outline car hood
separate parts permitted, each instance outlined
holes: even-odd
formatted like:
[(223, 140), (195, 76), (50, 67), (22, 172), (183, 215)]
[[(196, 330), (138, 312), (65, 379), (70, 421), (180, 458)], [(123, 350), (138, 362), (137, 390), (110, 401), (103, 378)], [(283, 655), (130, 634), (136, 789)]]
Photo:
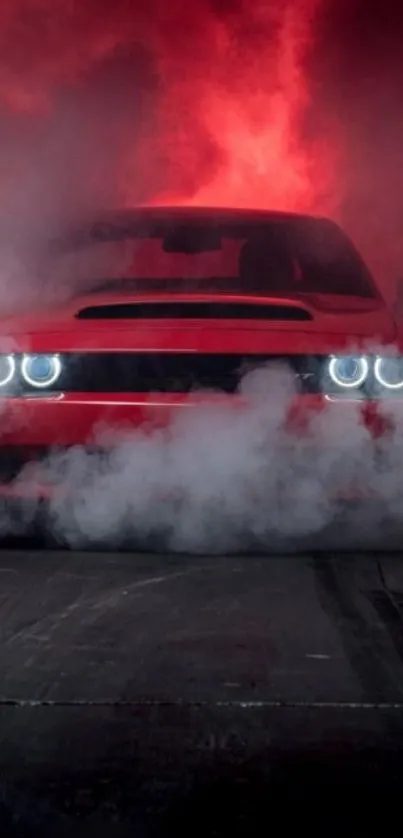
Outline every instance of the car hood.
[(397, 335), (395, 322), (385, 303), (378, 299), (341, 298), (328, 295), (275, 295), (268, 297), (214, 294), (164, 295), (102, 294), (98, 293), (77, 298), (62, 307), (4, 320), (0, 325), (1, 350), (16, 351), (157, 350), (232, 352), (294, 351), (309, 352), (335, 351), (351, 345), (372, 347), (394, 343)]

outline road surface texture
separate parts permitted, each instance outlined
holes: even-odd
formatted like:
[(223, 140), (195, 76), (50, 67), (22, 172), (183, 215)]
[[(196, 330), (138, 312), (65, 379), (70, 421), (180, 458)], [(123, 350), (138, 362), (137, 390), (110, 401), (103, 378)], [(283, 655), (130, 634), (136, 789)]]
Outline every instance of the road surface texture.
[(271, 835), (306, 827), (312, 835), (361, 833), (368, 818), (374, 828), (379, 815), (384, 827), (403, 786), (403, 554), (208, 558), (162, 555), (3, 550), (0, 554), (1, 661), (0, 698), (0, 835), (59, 836), (176, 836)]

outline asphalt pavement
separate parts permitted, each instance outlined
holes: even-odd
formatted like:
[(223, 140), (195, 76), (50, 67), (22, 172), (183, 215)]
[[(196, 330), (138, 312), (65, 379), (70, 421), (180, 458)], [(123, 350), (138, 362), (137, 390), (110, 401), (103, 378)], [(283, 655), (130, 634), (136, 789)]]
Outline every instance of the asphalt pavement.
[(280, 817), (283, 829), (296, 818), (312, 832), (341, 834), (336, 823), (353, 825), (353, 809), (359, 824), (400, 800), (403, 778), (403, 554), (363, 553), (210, 557), (4, 549), (0, 554), (0, 835), (166, 836), (185, 832), (193, 836), (264, 835)]

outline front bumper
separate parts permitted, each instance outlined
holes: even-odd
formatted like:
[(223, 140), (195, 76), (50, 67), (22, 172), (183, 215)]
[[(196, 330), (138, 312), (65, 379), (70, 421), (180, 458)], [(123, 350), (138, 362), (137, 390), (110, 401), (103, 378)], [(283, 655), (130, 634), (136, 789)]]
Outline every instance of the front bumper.
[[(35, 480), (24, 481), (16, 480), (28, 464), (40, 464), (61, 453), (78, 447), (88, 453), (117, 447), (121, 440), (134, 439), (175, 427), (182, 427), (186, 444), (196, 442), (201, 423), (210, 423), (213, 435), (217, 417), (228, 424), (228, 435), (231, 436), (231, 415), (252, 416), (250, 428), (245, 424), (244, 437), (250, 444), (250, 437), (254, 432), (253, 417), (259, 416), (260, 427), (267, 420), (268, 435), (267, 445), (275, 448), (280, 434), (282, 446), (294, 447), (311, 440), (313, 450), (333, 447), (341, 453), (349, 448), (351, 434), (365, 435), (373, 444), (373, 452), (387, 441), (392, 446), (403, 433), (403, 399), (391, 399), (386, 402), (367, 402), (344, 398), (331, 399), (315, 395), (300, 395), (287, 404), (286, 410), (266, 399), (258, 402), (243, 397), (214, 394), (173, 395), (169, 394), (104, 394), (100, 398), (85, 393), (0, 399), (0, 493), (21, 495), (39, 490), (43, 496), (54, 490), (47, 479), (42, 483), (40, 469), (28, 473), (37, 475)], [(358, 494), (352, 486), (345, 488), (346, 495), (353, 498)], [(279, 425), (273, 423), (273, 412)], [(318, 442), (318, 429), (323, 438)]]
[(218, 395), (167, 396), (106, 394), (100, 399), (81, 394), (0, 401), (0, 535), (23, 532), (26, 525), (39, 518), (40, 528), (73, 545), (120, 543), (137, 535), (154, 546), (155, 534), (160, 549), (230, 552), (249, 548), (250, 538), (257, 549), (282, 549), (282, 543), (301, 546), (302, 540), (312, 537), (317, 545), (320, 534), (331, 527), (331, 545), (342, 537), (351, 549), (352, 537), (366, 536), (371, 546), (384, 530), (384, 520), (397, 522), (399, 544), (403, 535), (403, 510), (399, 509), (403, 490), (403, 470), (400, 464), (403, 451), (403, 404), (400, 400), (372, 403), (341, 399), (332, 401), (319, 396), (299, 396), (284, 407), (276, 402)]
[(0, 449), (11, 446), (40, 447), (88, 445), (97, 443), (102, 430), (109, 430), (112, 435), (133, 431), (151, 432), (158, 428), (168, 428), (181, 415), (190, 411), (195, 413), (206, 408), (229, 411), (243, 411), (267, 413), (268, 426), (274, 409), (281, 420), (281, 424), (296, 436), (309, 433), (316, 418), (322, 415), (334, 428), (353, 423), (367, 427), (374, 438), (395, 432), (403, 425), (403, 398), (369, 402), (344, 398), (332, 399), (318, 395), (300, 395), (291, 401), (284, 410), (269, 398), (254, 400), (253, 395), (248, 401), (247, 397), (200, 393), (188, 395), (164, 394), (104, 394), (99, 397), (83, 393), (0, 399)]

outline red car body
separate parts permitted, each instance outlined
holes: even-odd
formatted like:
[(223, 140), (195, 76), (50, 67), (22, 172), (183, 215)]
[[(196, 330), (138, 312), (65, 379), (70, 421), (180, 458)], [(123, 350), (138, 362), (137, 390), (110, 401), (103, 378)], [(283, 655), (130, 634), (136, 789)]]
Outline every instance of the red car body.
[[(234, 386), (220, 389), (219, 364), (231, 364), (222, 375), (232, 377), (237, 360), (258, 365), (274, 359), (317, 358), (355, 354), (395, 353), (400, 344), (397, 324), (362, 260), (342, 231), (332, 221), (273, 212), (155, 207), (110, 213), (53, 244), (52, 257), (73, 285), (81, 285), (65, 303), (3, 320), (0, 330), (2, 353), (12, 354), (19, 366), (24, 355), (58, 354), (64, 363), (95, 364), (64, 384), (62, 379), (50, 387), (34, 388), (22, 380), (0, 393), (0, 459), (3, 491), (17, 493), (24, 489), (14, 478), (26, 461), (41, 459), (50, 449), (94, 444), (100, 423), (111, 429), (167, 424), (178, 411), (229, 398), (236, 407), (245, 401)], [(316, 411), (327, 410), (338, 416), (358, 407), (375, 437), (391, 426), (384, 418), (384, 397), (350, 390), (331, 392), (318, 380), (313, 388), (300, 390), (292, 401), (287, 422), (300, 434), (306, 419)], [(202, 382), (192, 372), (192, 364), (204, 364)], [(156, 361), (159, 365), (157, 387), (148, 366)], [(388, 393), (388, 404), (400, 402), (400, 390)], [(118, 371), (120, 359), (124, 367), (120, 380)], [(146, 371), (138, 373), (140, 361)]]

